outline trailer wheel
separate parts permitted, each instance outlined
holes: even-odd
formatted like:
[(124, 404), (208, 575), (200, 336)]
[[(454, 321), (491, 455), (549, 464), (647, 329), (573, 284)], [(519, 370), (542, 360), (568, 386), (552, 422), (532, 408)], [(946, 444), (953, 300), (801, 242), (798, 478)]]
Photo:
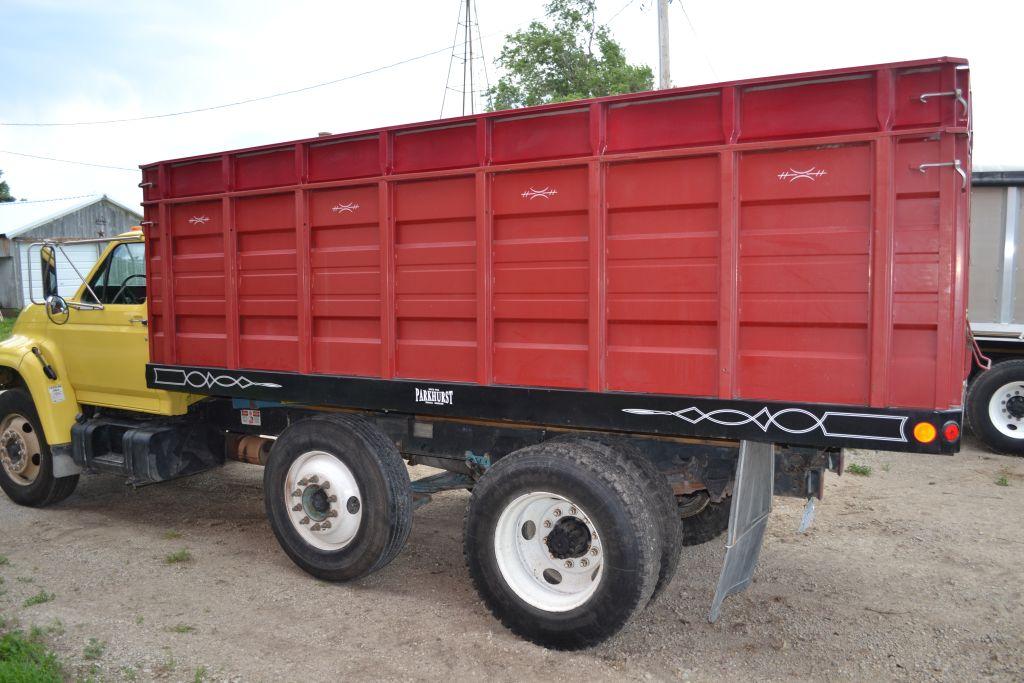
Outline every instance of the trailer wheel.
[(305, 419), (286, 429), (274, 443), (264, 474), (264, 493), (267, 516), (283, 550), (301, 568), (316, 577), (332, 581), (354, 580), (382, 568), (395, 557), (407, 541), (412, 525), (412, 497), (408, 472), (394, 444), (370, 423), (356, 416), (333, 414)]
[(981, 373), (970, 383), (966, 398), (967, 409), (966, 414), (969, 425), (974, 433), (993, 451), (1015, 455), (1024, 455), (1024, 360), (1011, 360), (997, 363), (990, 369)]
[(649, 601), (658, 578), (662, 543), (656, 517), (659, 511), (644, 494), (641, 478), (593, 449), (570, 443), (549, 443), (528, 447), (502, 458), (481, 477), (472, 494), (465, 522), (464, 551), (472, 582), (492, 613), (511, 631), (538, 644), (558, 649), (576, 649), (596, 644), (615, 634)]
[[(682, 546), (694, 546), (709, 542), (723, 535), (728, 528), (730, 513), (731, 499), (725, 499), (720, 502), (708, 502), (697, 512), (681, 517), (682, 537)], [(679, 505), (681, 515), (692, 503)], [(706, 493), (692, 494), (698, 497), (702, 495), (706, 498)]]
[(0, 390), (0, 487), (16, 504), (33, 507), (45, 507), (66, 499), (76, 489), (79, 475), (57, 478), (53, 476), (53, 460), (33, 402), (28, 393), (21, 389)]
[(556, 438), (554, 442), (576, 443), (603, 451), (605, 457), (616, 458), (622, 467), (634, 469), (643, 481), (643, 488), (657, 510), (656, 520), (660, 527), (662, 542), (662, 553), (658, 580), (651, 600), (656, 599), (671, 582), (677, 570), (682, 550), (682, 530), (678, 521), (677, 502), (667, 478), (658, 469), (636, 446), (625, 439), (609, 434), (594, 433), (590, 434), (567, 435)]

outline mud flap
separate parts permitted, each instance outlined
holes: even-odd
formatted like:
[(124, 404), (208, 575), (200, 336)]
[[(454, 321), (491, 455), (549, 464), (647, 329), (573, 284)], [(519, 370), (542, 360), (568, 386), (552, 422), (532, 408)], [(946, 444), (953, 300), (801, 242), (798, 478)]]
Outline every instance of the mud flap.
[(722, 604), (727, 596), (741, 592), (749, 585), (760, 554), (771, 508), (774, 484), (774, 444), (741, 441), (733, 495), (731, 505), (725, 557), (718, 584), (708, 619), (712, 624), (719, 618)]

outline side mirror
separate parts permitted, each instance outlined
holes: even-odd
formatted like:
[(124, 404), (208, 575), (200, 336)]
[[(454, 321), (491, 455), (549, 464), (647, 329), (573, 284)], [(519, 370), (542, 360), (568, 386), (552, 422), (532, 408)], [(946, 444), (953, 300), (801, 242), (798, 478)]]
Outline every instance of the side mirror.
[(56, 264), (56, 253), (54, 247), (45, 244), (40, 250), (41, 266), (41, 277), (43, 292), (43, 300), (49, 302), (51, 297), (58, 296), (58, 286)]
[(51, 322), (57, 325), (62, 325), (68, 322), (70, 314), (70, 308), (66, 302), (61, 296), (55, 294), (46, 298), (45, 305), (47, 316)]

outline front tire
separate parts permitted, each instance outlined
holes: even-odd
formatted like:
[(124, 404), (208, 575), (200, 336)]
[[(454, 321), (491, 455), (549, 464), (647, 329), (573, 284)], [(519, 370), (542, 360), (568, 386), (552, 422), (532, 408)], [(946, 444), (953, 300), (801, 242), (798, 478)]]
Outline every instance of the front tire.
[(303, 420), (286, 429), (274, 443), (264, 473), (264, 497), (267, 516), (283, 550), (299, 567), (316, 577), (331, 581), (350, 581), (379, 570), (391, 561), (406, 544), (412, 525), (412, 496), (408, 471), (394, 444), (369, 422), (357, 416), (329, 414)]
[(1014, 455), (1024, 455), (1024, 360), (1011, 360), (997, 363), (990, 369), (979, 374), (970, 383), (966, 398), (966, 417), (972, 430), (992, 451)]
[(569, 443), (551, 443), (528, 447), (502, 458), (483, 475), (475, 486), (466, 516), (464, 551), (472, 582), (492, 613), (511, 631), (536, 643), (556, 649), (575, 649), (592, 646), (614, 635), (650, 600), (660, 572), (662, 541), (654, 507), (647, 499), (640, 478), (594, 450)]
[(55, 504), (67, 498), (76, 488), (79, 475), (57, 478), (53, 476), (53, 459), (30, 394), (21, 389), (0, 390), (0, 486), (12, 501), (20, 505), (32, 507), (43, 507)]

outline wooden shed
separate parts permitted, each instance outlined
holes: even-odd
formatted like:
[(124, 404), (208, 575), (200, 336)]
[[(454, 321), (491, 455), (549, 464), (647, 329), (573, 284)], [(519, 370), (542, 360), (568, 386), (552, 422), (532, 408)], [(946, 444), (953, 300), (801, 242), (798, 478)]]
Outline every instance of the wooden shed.
[[(33, 293), (37, 301), (41, 295), (37, 249), (29, 255), (30, 245), (44, 239), (59, 241), (114, 236), (138, 224), (142, 219), (140, 213), (106, 196), (97, 194), (51, 200), (0, 203), (0, 309), (17, 310), (30, 303)], [(73, 295), (98, 257), (103, 244), (90, 244), (68, 245), (65, 249), (68, 259), (59, 259), (58, 263), (63, 266), (58, 274), (60, 294), (64, 296)]]

